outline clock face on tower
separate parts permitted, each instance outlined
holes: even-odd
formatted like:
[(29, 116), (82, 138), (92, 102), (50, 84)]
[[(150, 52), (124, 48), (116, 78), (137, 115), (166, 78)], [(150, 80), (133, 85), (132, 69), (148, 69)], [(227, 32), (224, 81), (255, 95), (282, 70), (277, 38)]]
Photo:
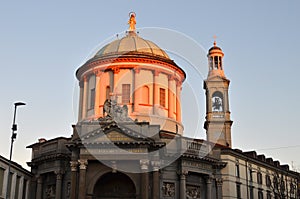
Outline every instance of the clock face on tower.
[(214, 96), (212, 99), (212, 111), (215, 112), (222, 112), (223, 110), (223, 105), (222, 98), (218, 96)]

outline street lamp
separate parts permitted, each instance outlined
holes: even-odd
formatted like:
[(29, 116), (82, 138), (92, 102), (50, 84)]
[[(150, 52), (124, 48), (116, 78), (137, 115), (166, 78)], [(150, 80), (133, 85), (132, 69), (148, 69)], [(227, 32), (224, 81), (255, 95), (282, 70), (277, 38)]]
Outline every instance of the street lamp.
[(11, 163), (13, 147), (13, 143), (16, 138), (17, 134), (18, 133), (14, 133), (17, 131), (17, 124), (15, 122), (16, 118), (16, 114), (17, 108), (18, 106), (22, 106), (26, 105), (25, 103), (21, 102), (18, 102), (14, 103), (14, 112), (12, 128), (11, 143), (10, 148), (10, 152), (8, 166), (7, 184), (6, 197), (6, 199), (8, 199), (10, 198), (9, 193), (9, 189), (11, 188), (10, 183), (10, 175)]

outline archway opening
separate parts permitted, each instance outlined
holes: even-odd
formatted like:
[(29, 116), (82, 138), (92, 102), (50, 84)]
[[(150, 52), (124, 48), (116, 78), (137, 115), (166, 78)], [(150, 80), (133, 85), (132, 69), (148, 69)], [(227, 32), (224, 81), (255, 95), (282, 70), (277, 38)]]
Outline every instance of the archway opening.
[(110, 172), (105, 174), (99, 178), (99, 179), (95, 185), (94, 190), (94, 199), (135, 199), (136, 197), (136, 190), (135, 186), (133, 182), (128, 176), (124, 174), (119, 172), (115, 173)]

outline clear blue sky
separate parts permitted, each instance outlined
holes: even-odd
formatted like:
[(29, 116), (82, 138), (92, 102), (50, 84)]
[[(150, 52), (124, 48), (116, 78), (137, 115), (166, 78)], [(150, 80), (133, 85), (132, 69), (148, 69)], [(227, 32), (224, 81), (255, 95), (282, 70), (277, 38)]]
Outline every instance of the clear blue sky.
[[(1, 92), (0, 109), (0, 154), (8, 158), (14, 102), (20, 100), (26, 102), (27, 106), (19, 109), (17, 119), (19, 129), (14, 151), (13, 160), (23, 165), (30, 160), (31, 151), (24, 148), (42, 137), (49, 139), (59, 136), (70, 136), (72, 132), (71, 125), (76, 123), (73, 107), (74, 90), (78, 85), (74, 75), (77, 68), (97, 45), (110, 36), (127, 29), (128, 12), (133, 11), (137, 13), (137, 27), (158, 27), (172, 29), (187, 35), (207, 50), (211, 47), (214, 35), (218, 36), (218, 44), (225, 52), (224, 65), (226, 76), (231, 80), (230, 91), (230, 106), (234, 123), (232, 129), (233, 147), (248, 150), (255, 149), (284, 163), (294, 163), (300, 170), (300, 143), (299, 121), (300, 101), (299, 84), (300, 64), (299, 60), (300, 32), (300, 22), (299, 1), (237, 1), (127, 1), (21, 1), (17, 2), (1, 1), (0, 6), (0, 59), (1, 69), (0, 88)], [(193, 85), (203, 98), (202, 80), (200, 85)], [(202, 121), (204, 120), (204, 100), (202, 98), (200, 114)], [(204, 138), (206, 133), (201, 127), (196, 136)]]

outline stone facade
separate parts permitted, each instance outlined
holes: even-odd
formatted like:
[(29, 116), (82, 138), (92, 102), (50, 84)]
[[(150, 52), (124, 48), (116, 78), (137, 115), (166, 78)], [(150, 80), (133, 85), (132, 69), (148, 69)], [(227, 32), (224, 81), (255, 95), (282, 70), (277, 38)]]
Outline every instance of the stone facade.
[[(10, 169), (10, 175), (8, 175), (9, 160), (1, 156), (0, 157), (0, 198), (3, 199), (7, 197), (5, 197), (8, 189), (9, 191), (8, 197), (12, 199), (29, 199), (29, 188), (32, 175), (31, 173), (16, 163), (15, 162), (11, 162)], [(7, 188), (8, 184), (9, 182), (9, 188)]]

